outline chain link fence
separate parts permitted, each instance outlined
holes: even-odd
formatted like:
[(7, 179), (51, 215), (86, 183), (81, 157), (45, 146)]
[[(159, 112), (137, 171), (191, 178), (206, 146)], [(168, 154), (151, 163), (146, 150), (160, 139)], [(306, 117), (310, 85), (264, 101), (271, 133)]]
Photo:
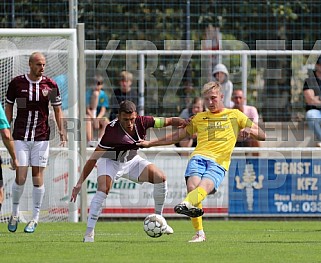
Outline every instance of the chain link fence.
[[(100, 50), (109, 49), (112, 43), (119, 50), (127, 49), (128, 40), (139, 40), (148, 41), (158, 50), (170, 48), (202, 50), (231, 49), (245, 49), (256, 50), (265, 46), (271, 49), (292, 50), (294, 46), (293, 41), (302, 40), (301, 49), (312, 50), (316, 45), (318, 38), (318, 31), (321, 9), (320, 1), (287, 1), (283, 0), (263, 1), (159, 1), (103, 1), (99, 0), (87, 1), (58, 1), (52, 0), (16, 1), (12, 0), (0, 2), (0, 28), (70, 28), (70, 4), (77, 3), (74, 7), (77, 11), (77, 22), (85, 24), (85, 40), (94, 42), (95, 48)], [(288, 121), (294, 119), (301, 118), (304, 113), (304, 107), (302, 91), (302, 80), (313, 65), (304, 66), (307, 56), (303, 56), (302, 70), (299, 81), (293, 77), (293, 60), (291, 56), (269, 56), (265, 68), (257, 67), (257, 57), (251, 55), (249, 63), (251, 70), (248, 77), (248, 103), (257, 107), (265, 121)], [(151, 97), (145, 97), (146, 103), (161, 98), (168, 89), (176, 90), (177, 86), (170, 86), (177, 69), (177, 56), (164, 56), (158, 59), (158, 63), (154, 73), (158, 86), (159, 94), (155, 94), (146, 90), (145, 95), (152, 93)], [(174, 80), (182, 90), (186, 85), (193, 86), (197, 94), (204, 82), (201, 73), (203, 69), (201, 57), (194, 57), (189, 62), (184, 70), (183, 78)], [(176, 95), (169, 100), (157, 102), (158, 108), (147, 105), (145, 114), (170, 115), (177, 115), (182, 108)], [(241, 88), (241, 82), (238, 73), (240, 69), (240, 56), (229, 56), (228, 62), (221, 56), (213, 56), (211, 60), (212, 66), (219, 62), (226, 63), (235, 88)], [(119, 72), (127, 68), (128, 57), (115, 56), (106, 69), (112, 88), (118, 86), (118, 80)], [(276, 79), (267, 78), (267, 69), (283, 69)], [(231, 40), (238, 41), (239, 45), (228, 47), (222, 47), (222, 40)], [(283, 45), (268, 43), (272, 40), (283, 41)], [(98, 56), (93, 60), (98, 63), (103, 56)], [(93, 71), (88, 70), (87, 79), (91, 77)], [(180, 46), (175, 46), (174, 41), (179, 41)], [(193, 44), (189, 43), (182, 40), (192, 40)]]

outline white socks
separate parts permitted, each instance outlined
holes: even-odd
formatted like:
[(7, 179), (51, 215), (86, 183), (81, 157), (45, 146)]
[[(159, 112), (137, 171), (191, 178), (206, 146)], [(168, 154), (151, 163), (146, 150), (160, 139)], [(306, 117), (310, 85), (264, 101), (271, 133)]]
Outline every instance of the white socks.
[(14, 216), (18, 216), (19, 214), (19, 202), (24, 190), (24, 185), (18, 185), (14, 180), (12, 187), (12, 204), (13, 202), (12, 215)]
[(40, 208), (42, 203), (45, 192), (45, 188), (43, 184), (42, 186), (38, 187), (33, 186), (33, 191), (32, 195), (33, 199), (33, 221), (34, 219), (37, 223), (39, 220)]
[(93, 198), (91, 202), (90, 207), (87, 223), (87, 226), (86, 235), (92, 233), (93, 229), (94, 229), (100, 214), (103, 202), (104, 202), (107, 197), (107, 194), (103, 193), (105, 192), (97, 191)]
[[(40, 210), (44, 195), (45, 191), (45, 188), (43, 184), (42, 186), (38, 187), (33, 186), (33, 191), (32, 195), (33, 201), (33, 220), (37, 221), (38, 223), (39, 219)], [(17, 185), (15, 181), (14, 180), (12, 187), (12, 199), (13, 203), (12, 214), (14, 216), (19, 216), (19, 202), (24, 190), (24, 185)]]
[[(97, 191), (92, 200), (90, 206), (90, 208), (87, 222), (87, 226), (86, 235), (90, 235), (93, 231), (101, 212), (102, 205), (106, 198), (107, 198), (107, 194), (103, 192), (99, 191)], [(163, 210), (165, 200), (167, 192), (167, 181), (164, 181), (166, 182), (155, 184), (154, 185), (154, 190), (153, 194), (155, 203), (155, 213), (161, 215)]]
[(158, 214), (162, 215), (164, 204), (167, 193), (167, 181), (164, 181), (166, 182), (155, 184), (154, 185), (154, 190), (153, 194), (155, 205), (155, 213)]

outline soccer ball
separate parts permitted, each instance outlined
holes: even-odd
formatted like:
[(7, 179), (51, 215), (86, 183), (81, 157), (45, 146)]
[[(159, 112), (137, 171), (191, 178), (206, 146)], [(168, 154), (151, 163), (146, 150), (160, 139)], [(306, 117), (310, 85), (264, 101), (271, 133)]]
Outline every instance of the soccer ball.
[(166, 231), (167, 225), (165, 218), (163, 216), (156, 214), (151, 214), (146, 217), (143, 224), (144, 230), (148, 236), (155, 238), (162, 236), (162, 234)]

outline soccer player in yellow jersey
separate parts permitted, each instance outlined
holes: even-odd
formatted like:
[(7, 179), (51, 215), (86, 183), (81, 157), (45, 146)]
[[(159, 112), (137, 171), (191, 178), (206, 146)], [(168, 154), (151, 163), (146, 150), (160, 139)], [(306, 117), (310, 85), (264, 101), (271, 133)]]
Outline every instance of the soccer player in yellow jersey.
[(222, 181), (226, 172), (229, 168), (232, 153), (239, 133), (246, 138), (251, 137), (258, 140), (265, 140), (266, 135), (263, 130), (259, 128), (257, 124), (253, 123), (247, 116), (237, 109), (228, 109), (223, 107), (223, 95), (221, 91), (221, 85), (216, 82), (209, 82), (203, 86), (202, 95), (207, 110), (195, 115), (186, 127), (164, 137), (150, 141), (142, 141), (136, 145), (147, 148), (154, 146), (168, 145), (177, 142), (186, 137), (197, 133), (197, 145), (190, 157), (185, 173), (185, 177), (187, 184), (187, 190), (188, 194), (182, 203), (176, 205), (174, 209), (176, 213), (183, 214), (191, 217), (193, 227), (196, 231), (196, 235), (188, 242), (202, 242), (206, 240), (202, 222), (202, 216), (204, 212), (202, 208), (202, 202), (208, 194), (215, 193)]

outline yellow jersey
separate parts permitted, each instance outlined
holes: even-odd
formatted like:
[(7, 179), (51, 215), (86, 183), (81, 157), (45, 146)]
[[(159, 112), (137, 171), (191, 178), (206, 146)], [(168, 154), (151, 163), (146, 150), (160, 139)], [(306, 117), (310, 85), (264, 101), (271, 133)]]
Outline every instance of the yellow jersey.
[(190, 156), (200, 155), (212, 159), (227, 170), (228, 170), (231, 160), (231, 155), (235, 146), (238, 134), (240, 130), (246, 127), (251, 127), (253, 123), (247, 116), (237, 109), (228, 109), (224, 108), (224, 110), (218, 113), (212, 113), (209, 111), (199, 113), (194, 116), (189, 124), (186, 128), (187, 132), (191, 135), (197, 133), (197, 146)]

